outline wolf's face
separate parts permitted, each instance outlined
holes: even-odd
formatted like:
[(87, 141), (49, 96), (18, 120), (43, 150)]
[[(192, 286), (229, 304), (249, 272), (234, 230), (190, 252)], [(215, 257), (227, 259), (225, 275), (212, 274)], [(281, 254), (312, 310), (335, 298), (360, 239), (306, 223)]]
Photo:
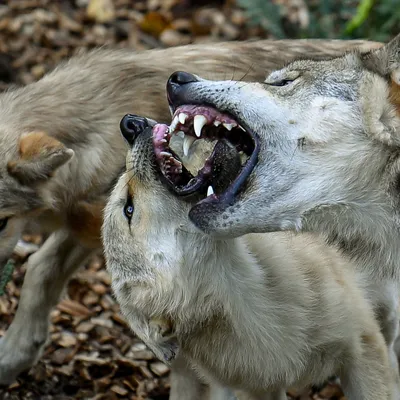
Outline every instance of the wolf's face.
[[(105, 211), (102, 233), (107, 265), (111, 272), (116, 272), (119, 276), (123, 275), (122, 282), (126, 281), (127, 277), (146, 280), (146, 268), (154, 267), (162, 273), (163, 269), (169, 267), (171, 263), (179, 263), (181, 257), (179, 249), (175, 245), (175, 232), (189, 223), (188, 216), (190, 204), (175, 195), (161, 182), (163, 178), (160, 169), (164, 160), (164, 155), (160, 147), (163, 143), (164, 137), (168, 137), (168, 126), (161, 124), (156, 124), (152, 121), (138, 116), (126, 115), (121, 123), (121, 129), (129, 146), (126, 162), (126, 171), (120, 178), (109, 199)], [(118, 279), (114, 279), (113, 284), (118, 285)]]
[(51, 179), (57, 168), (69, 161), (73, 155), (73, 151), (64, 147), (60, 142), (42, 132), (32, 132), (19, 138), (6, 133), (2, 135), (0, 169), (0, 272), (6, 260), (10, 257), (26, 223), (46, 209), (53, 202), (47, 190), (51, 183)]
[[(209, 195), (192, 208), (189, 215), (194, 224), (205, 232), (230, 237), (252, 232), (307, 228), (323, 210), (326, 223), (334, 223), (339, 218), (346, 218), (359, 212), (367, 212), (369, 217), (377, 220), (388, 203), (384, 198), (390, 189), (389, 169), (395, 170), (400, 143), (400, 36), (383, 48), (364, 55), (353, 53), (327, 61), (298, 60), (269, 75), (264, 82), (252, 83), (225, 81), (208, 81), (187, 73), (174, 73), (167, 84), (168, 98), (175, 118), (171, 125), (171, 131), (184, 131), (188, 148), (194, 139), (226, 139), (246, 156), (242, 168), (226, 190)], [(388, 222), (381, 218), (382, 225)], [(385, 169), (388, 173), (382, 179)]]

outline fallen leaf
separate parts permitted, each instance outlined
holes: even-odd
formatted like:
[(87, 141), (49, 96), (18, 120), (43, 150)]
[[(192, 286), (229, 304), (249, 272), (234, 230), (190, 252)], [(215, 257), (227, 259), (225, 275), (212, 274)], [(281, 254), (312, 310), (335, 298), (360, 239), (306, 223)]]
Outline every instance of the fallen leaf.
[(112, 21), (115, 17), (115, 10), (114, 5), (112, 0), (90, 0), (87, 9), (87, 16), (92, 19), (99, 23), (104, 23)]
[(68, 299), (63, 299), (57, 306), (57, 308), (61, 311), (70, 315), (75, 316), (88, 317), (91, 313), (91, 312), (88, 308), (81, 304), (76, 301)]
[(162, 14), (158, 12), (154, 11), (155, 12), (150, 12), (146, 14), (142, 20), (139, 25), (142, 30), (143, 31), (155, 37), (159, 37), (162, 32), (166, 29), (171, 26), (170, 20)]

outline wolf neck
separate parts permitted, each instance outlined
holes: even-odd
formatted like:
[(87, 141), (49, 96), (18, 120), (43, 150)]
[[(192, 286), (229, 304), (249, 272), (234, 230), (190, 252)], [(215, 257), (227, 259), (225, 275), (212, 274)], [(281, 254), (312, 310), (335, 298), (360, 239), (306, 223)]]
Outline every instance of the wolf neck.
[[(202, 235), (183, 232), (178, 237), (178, 248), (183, 260), (180, 264), (178, 273), (179, 277), (178, 281), (183, 283), (186, 299), (187, 293), (198, 304), (205, 304), (209, 307), (200, 307), (195, 318), (209, 317), (209, 310), (205, 316), (199, 316), (205, 309), (222, 310), (223, 315), (231, 321), (242, 321), (250, 317), (253, 312), (259, 312), (264, 315), (268, 315), (271, 321), (276, 319), (274, 315), (276, 308), (275, 299), (269, 299), (265, 286), (266, 274), (248, 248), (245, 238), (225, 240), (218, 240)], [(236, 297), (238, 293), (241, 297), (239, 302)], [(276, 322), (270, 326), (279, 326)], [(178, 304), (183, 304), (184, 300)], [(258, 308), (262, 305), (262, 310)]]
[(400, 278), (400, 226), (398, 217), (391, 207), (385, 206), (382, 202), (382, 207), (378, 207), (361, 209), (359, 204), (355, 205), (336, 206), (340, 209), (325, 209), (305, 222), (304, 226), (305, 230), (322, 233), (326, 238), (328, 243), (335, 245), (348, 256), (355, 261), (360, 268), (378, 278)]

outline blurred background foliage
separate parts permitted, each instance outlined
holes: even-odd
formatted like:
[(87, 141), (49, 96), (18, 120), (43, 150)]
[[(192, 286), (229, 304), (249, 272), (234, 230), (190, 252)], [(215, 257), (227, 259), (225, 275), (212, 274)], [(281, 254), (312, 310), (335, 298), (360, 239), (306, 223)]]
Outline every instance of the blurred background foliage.
[(247, 23), (253, 26), (258, 26), (268, 31), (277, 38), (330, 38), (341, 39), (364, 38), (379, 41), (386, 41), (400, 32), (400, 0), (277, 0), (272, 1), (266, 0), (235, 0), (244, 9), (248, 19)]

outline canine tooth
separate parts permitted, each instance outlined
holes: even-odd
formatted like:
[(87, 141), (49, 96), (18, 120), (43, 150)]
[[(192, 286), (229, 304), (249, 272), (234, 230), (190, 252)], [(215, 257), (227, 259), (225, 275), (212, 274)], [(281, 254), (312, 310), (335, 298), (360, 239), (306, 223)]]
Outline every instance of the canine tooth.
[(214, 190), (213, 190), (212, 186), (209, 186), (207, 190), (207, 197), (213, 194), (214, 194)]
[(192, 145), (196, 140), (194, 137), (187, 135), (186, 134), (183, 140), (183, 150), (184, 156), (187, 156), (189, 152), (189, 150)]
[(165, 156), (172, 157), (172, 154), (168, 152), (164, 151), (161, 151), (160, 154), (161, 156)]
[(169, 128), (170, 132), (174, 132), (179, 122), (178, 116), (175, 116), (172, 121)]
[(206, 124), (207, 120), (205, 116), (201, 115), (196, 115), (194, 118), (194, 129), (196, 136), (200, 138), (202, 129), (205, 124)]
[(240, 124), (239, 127), (241, 130), (245, 131), (245, 130)]
[(227, 123), (223, 123), (223, 126), (229, 131), (231, 131), (234, 125), (232, 124)]
[(217, 126), (221, 125), (221, 122), (222, 121), (214, 120), (214, 124), (213, 122), (214, 126), (219, 127)]
[(167, 140), (165, 139), (161, 139), (160, 142), (163, 143), (167, 143)]
[(186, 113), (180, 113), (178, 117), (179, 121), (181, 124), (185, 124), (185, 122), (188, 116)]
[(170, 162), (175, 164), (175, 166), (180, 166), (181, 164), (182, 163), (173, 157), (170, 157), (169, 162), (170, 160)]

